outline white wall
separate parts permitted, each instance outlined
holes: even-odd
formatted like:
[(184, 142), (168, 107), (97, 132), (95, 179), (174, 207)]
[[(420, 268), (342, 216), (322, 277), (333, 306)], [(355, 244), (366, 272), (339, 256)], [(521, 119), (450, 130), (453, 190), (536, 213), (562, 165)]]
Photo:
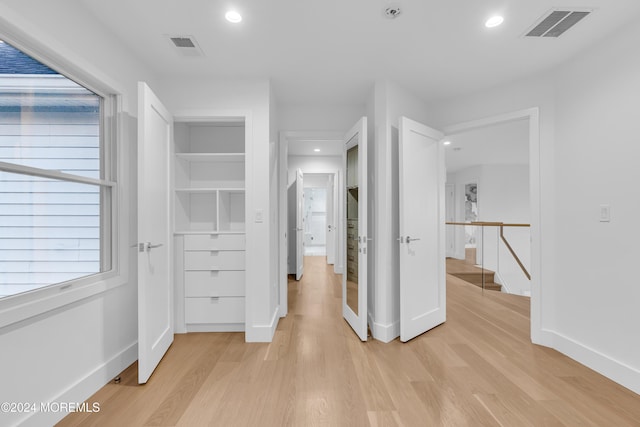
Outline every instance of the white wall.
[[(443, 124), (453, 124), (536, 106), (540, 108), (540, 163), (530, 165), (540, 171), (540, 181), (532, 183), (532, 199), (539, 190), (540, 206), (534, 206), (532, 219), (541, 235), (540, 245), (531, 249), (539, 255), (539, 289), (532, 288), (532, 294), (539, 293), (537, 301), (532, 298), (532, 313), (538, 313), (539, 321), (532, 320), (532, 340), (554, 347), (640, 394), (640, 343), (639, 337), (640, 313), (636, 304), (640, 299), (640, 288), (634, 285), (627, 267), (634, 265), (640, 257), (640, 250), (628, 233), (634, 229), (635, 214), (640, 208), (639, 198), (633, 196), (640, 172), (636, 165), (639, 152), (637, 137), (640, 132), (638, 117), (640, 94), (640, 57), (630, 54), (640, 42), (640, 27), (633, 25), (622, 29), (551, 73), (531, 80), (512, 83), (488, 92), (438, 103), (438, 120)], [(599, 223), (599, 204), (611, 204), (612, 222)]]
[[(529, 170), (527, 165), (484, 165), (478, 189), (479, 221), (498, 221), (506, 223), (530, 223)], [(506, 286), (503, 290), (513, 294), (527, 295), (530, 291), (530, 283), (499, 237), (499, 227), (485, 227), (483, 238), (483, 261), (485, 268), (497, 272), (499, 276), (496, 281)], [(528, 271), (530, 271), (530, 232), (529, 228), (504, 227), (504, 235)]]
[[(640, 209), (637, 186), (640, 179), (638, 136), (640, 132), (640, 56), (631, 54), (640, 43), (640, 28), (636, 23), (596, 46), (589, 52), (561, 68), (556, 83), (556, 196), (556, 252), (560, 258), (555, 273), (556, 320), (554, 328), (558, 338), (557, 347), (597, 368), (640, 394), (640, 288), (635, 281), (633, 268), (640, 258), (640, 249), (633, 234)], [(599, 222), (600, 204), (611, 205), (612, 222)]]
[[(124, 262), (125, 285), (4, 328), (0, 329), (0, 361), (4, 386), (0, 387), (0, 401), (20, 402), (83, 401), (137, 359), (137, 307), (136, 262)], [(89, 14), (77, 2), (62, 0), (55, 2), (4, 1), (0, 8), (0, 31), (5, 39), (15, 41), (43, 60), (48, 59), (79, 75), (81, 79), (94, 78), (104, 83), (103, 89), (120, 93), (123, 98), (120, 175), (121, 201), (124, 215), (121, 225), (124, 238), (120, 250), (135, 260), (137, 255), (128, 247), (137, 241), (135, 193), (137, 80), (154, 81), (155, 77)], [(61, 413), (39, 413), (37, 414), (0, 414), (0, 425), (12, 425), (26, 419), (23, 425), (52, 425), (67, 414)]]
[[(264, 255), (270, 252), (272, 218), (271, 203), (277, 203), (277, 200), (270, 200), (271, 188), (270, 152), (271, 120), (269, 111), (271, 94), (269, 80), (263, 79), (213, 80), (205, 78), (198, 79), (166, 78), (161, 80), (155, 92), (174, 115), (213, 115), (220, 112), (227, 114), (232, 111), (250, 113), (251, 124), (248, 124), (252, 138), (246, 154), (247, 169), (246, 174), (246, 310), (245, 339), (249, 342), (270, 341), (277, 325), (278, 315), (278, 304), (277, 293), (272, 292), (271, 269), (279, 267), (270, 263), (270, 257)], [(256, 223), (255, 216), (258, 210), (262, 211), (263, 220)]]
[(335, 105), (333, 106), (279, 106), (279, 116), (278, 125), (280, 130), (287, 131), (342, 131), (346, 133), (356, 122), (363, 114), (363, 105)]
[(285, 230), (280, 230), (279, 213), (280, 215), (279, 170), (280, 146), (278, 136), (278, 111), (275, 95), (270, 85), (269, 104), (269, 156), (269, 179), (270, 193), (269, 197), (270, 207), (270, 216), (269, 214), (270, 225), (269, 229), (270, 235), (269, 251), (270, 257), (270, 300), (271, 306), (275, 306), (278, 313), (280, 308), (280, 298), (279, 279), (285, 272), (280, 273), (280, 254), (278, 249), (280, 241), (284, 241), (284, 234)]

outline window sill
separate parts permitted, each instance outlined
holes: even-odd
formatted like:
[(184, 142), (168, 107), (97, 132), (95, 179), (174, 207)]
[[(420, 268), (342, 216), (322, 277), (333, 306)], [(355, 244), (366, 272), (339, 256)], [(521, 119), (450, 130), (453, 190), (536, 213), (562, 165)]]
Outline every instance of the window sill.
[(120, 272), (110, 271), (39, 289), (33, 291), (4, 298), (0, 301), (0, 329), (29, 319), (108, 291), (128, 283), (127, 277)]

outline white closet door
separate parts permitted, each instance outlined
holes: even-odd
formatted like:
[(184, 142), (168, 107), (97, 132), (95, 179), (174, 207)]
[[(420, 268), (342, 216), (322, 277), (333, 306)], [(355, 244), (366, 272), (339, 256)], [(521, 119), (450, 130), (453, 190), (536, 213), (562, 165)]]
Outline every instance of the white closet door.
[(331, 174), (329, 178), (327, 186), (327, 194), (326, 199), (327, 203), (326, 226), (327, 227), (326, 234), (326, 246), (327, 264), (331, 265), (335, 264), (335, 222), (334, 197), (335, 190), (334, 186), (335, 180), (335, 175)]
[(399, 170), (400, 264), (400, 317), (401, 341), (405, 342), (444, 322), (446, 318), (446, 307), (444, 201), (445, 179), (444, 156), (440, 141), (443, 135), (438, 131), (403, 117), (400, 120)]
[(304, 266), (304, 198), (303, 177), (303, 173), (301, 169), (297, 169), (296, 174), (296, 254), (296, 280), (300, 280), (303, 274)]
[(144, 82), (139, 82), (138, 128), (138, 319), (138, 381), (141, 385), (146, 382), (173, 341), (173, 314), (172, 261), (170, 247), (170, 204), (169, 157), (173, 126), (172, 117), (152, 91)]
[(345, 272), (343, 276), (343, 316), (362, 341), (367, 341), (367, 266), (368, 254), (367, 221), (368, 217), (367, 200), (367, 119), (363, 116), (345, 136), (343, 149), (346, 190), (343, 203), (345, 208), (345, 238), (346, 253)]

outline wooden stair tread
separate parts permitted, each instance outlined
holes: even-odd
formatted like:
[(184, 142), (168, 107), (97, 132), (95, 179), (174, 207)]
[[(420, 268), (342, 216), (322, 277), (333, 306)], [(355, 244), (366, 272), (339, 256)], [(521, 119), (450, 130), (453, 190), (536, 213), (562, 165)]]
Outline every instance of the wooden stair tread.
[(447, 273), (459, 278), (467, 282), (487, 290), (501, 291), (502, 286), (494, 282), (495, 272), (471, 264), (467, 261), (448, 258), (446, 260)]

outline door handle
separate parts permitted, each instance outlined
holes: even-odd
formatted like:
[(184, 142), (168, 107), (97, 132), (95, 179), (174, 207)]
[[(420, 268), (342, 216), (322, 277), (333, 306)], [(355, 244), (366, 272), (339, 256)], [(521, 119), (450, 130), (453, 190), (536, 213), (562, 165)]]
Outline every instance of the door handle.
[(154, 245), (150, 243), (152, 242), (147, 242), (145, 246), (147, 252), (151, 252), (149, 251), (152, 249), (158, 248), (163, 246), (163, 244), (162, 243)]
[(410, 236), (407, 236), (406, 239), (406, 243), (410, 243), (412, 241), (418, 241), (422, 239), (418, 238), (410, 238)]
[(296, 231), (303, 231), (303, 228), (296, 228)]

